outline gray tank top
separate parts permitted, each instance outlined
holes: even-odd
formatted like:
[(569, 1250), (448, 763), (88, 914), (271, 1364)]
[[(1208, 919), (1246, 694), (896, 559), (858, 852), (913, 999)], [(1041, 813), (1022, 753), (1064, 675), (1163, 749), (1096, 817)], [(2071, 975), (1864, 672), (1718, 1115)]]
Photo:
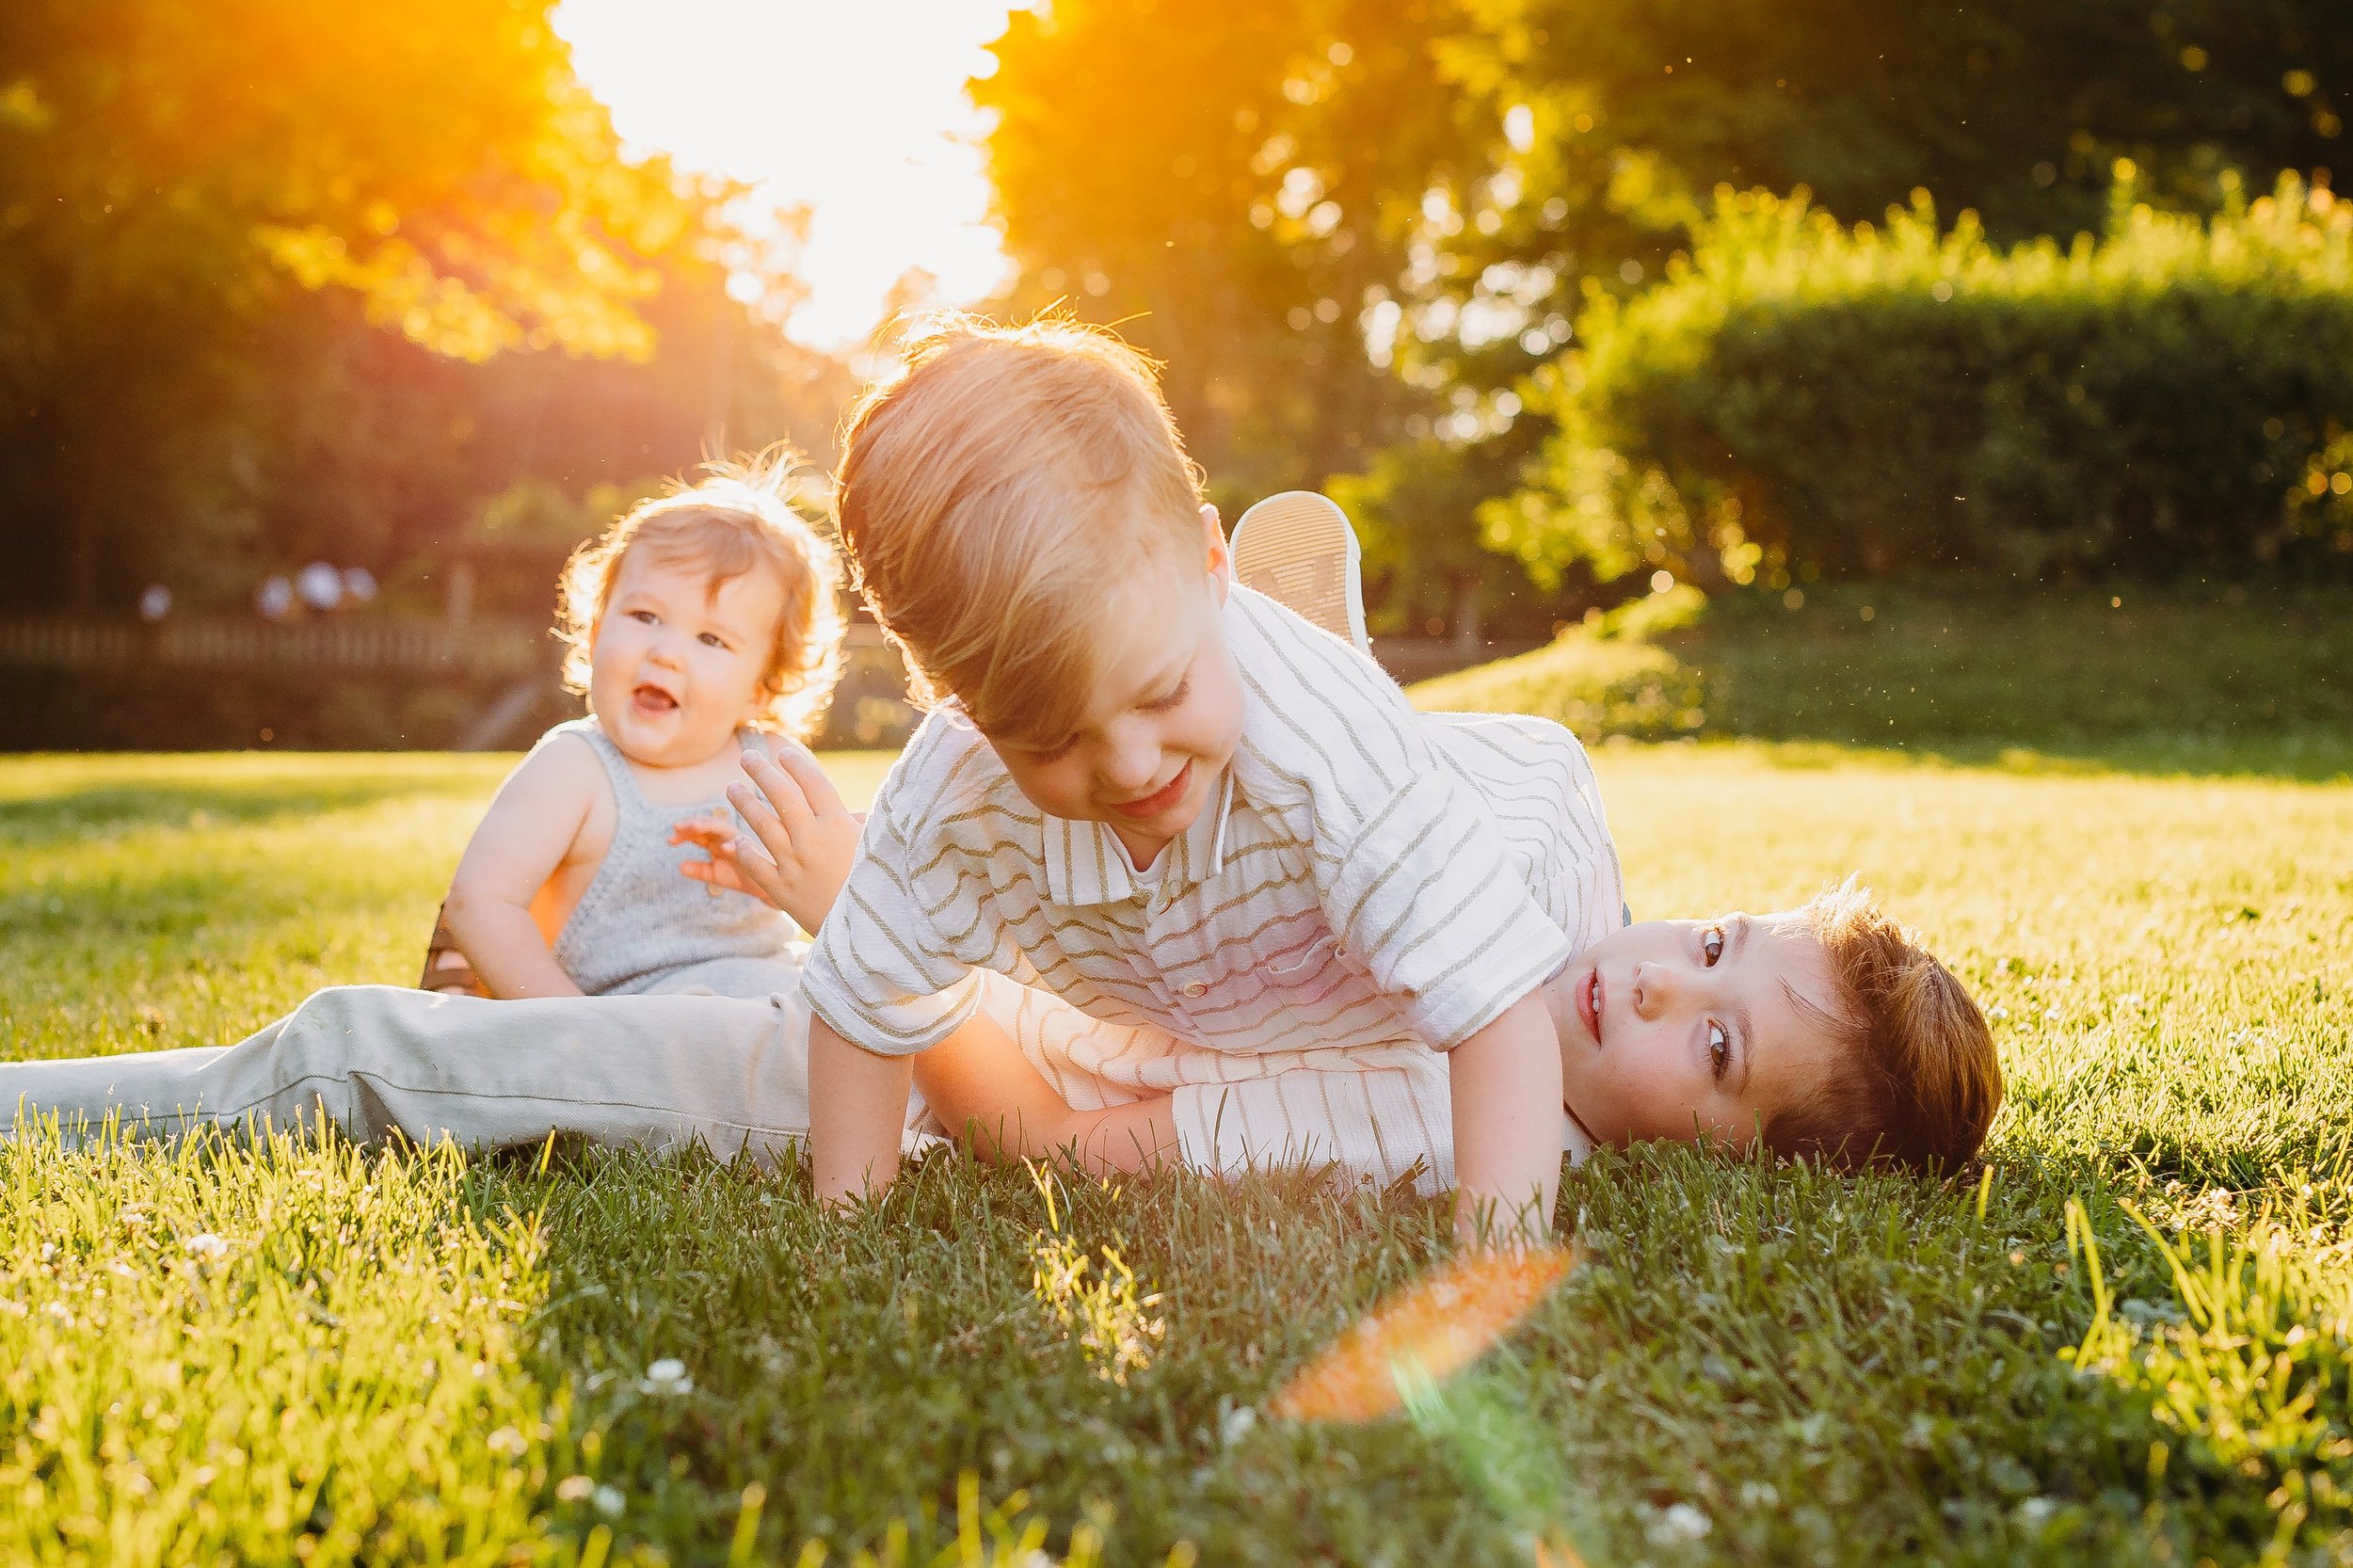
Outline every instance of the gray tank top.
[(556, 725), (541, 738), (540, 746), (567, 734), (582, 736), (597, 753), (611, 783), (616, 814), (611, 846), (553, 945), (553, 957), (578, 986), (588, 995), (697, 991), (753, 998), (797, 987), (803, 949), (792, 920), (760, 899), (730, 890), (714, 890), (681, 874), (680, 865), (702, 853), (691, 845), (666, 842), (673, 824), (688, 817), (722, 812), (743, 823), (724, 796), (669, 807), (646, 799), (625, 757), (591, 718)]

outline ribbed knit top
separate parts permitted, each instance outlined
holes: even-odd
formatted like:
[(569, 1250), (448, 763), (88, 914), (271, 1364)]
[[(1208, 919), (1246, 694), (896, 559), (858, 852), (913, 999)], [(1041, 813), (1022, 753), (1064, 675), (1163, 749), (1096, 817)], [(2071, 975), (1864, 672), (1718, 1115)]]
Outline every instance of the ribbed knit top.
[(743, 824), (725, 796), (668, 807), (647, 800), (626, 758), (591, 717), (554, 726), (538, 743), (543, 745), (568, 733), (579, 735), (595, 749), (612, 785), (616, 815), (611, 846), (553, 945), (555, 961), (585, 994), (598, 995), (706, 990), (731, 996), (760, 996), (796, 984), (803, 950), (792, 920), (760, 899), (688, 879), (679, 867), (700, 854), (693, 845), (667, 842), (673, 824), (691, 817), (723, 813)]

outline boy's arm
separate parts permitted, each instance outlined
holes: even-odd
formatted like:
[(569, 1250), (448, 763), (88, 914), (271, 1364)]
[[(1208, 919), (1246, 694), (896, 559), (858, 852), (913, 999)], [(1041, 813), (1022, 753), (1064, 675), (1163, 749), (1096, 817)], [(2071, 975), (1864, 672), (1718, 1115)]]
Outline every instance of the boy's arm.
[(849, 1043), (821, 1018), (812, 1015), (809, 1026), (808, 1061), (810, 1120), (810, 1155), (815, 1195), (824, 1206), (841, 1205), (882, 1192), (896, 1177), (913, 1065), (909, 1058), (874, 1055)]
[(1562, 1155), (1561, 1108), (1564, 1095), (1557, 1033), (1538, 989), (1528, 994), (1456, 1047), (1449, 1056), (1457, 1189), (1456, 1225), (1458, 1240), (1509, 1244), (1541, 1240), (1549, 1233)]
[[(955, 843), (926, 824), (939, 793), (935, 775), (942, 732), (928, 720), (878, 792), (846, 879), (815, 935), (802, 976), (802, 992), (810, 1011), (810, 1154), (818, 1196), (831, 1203), (883, 1190), (895, 1174), (912, 1070), (908, 1058), (936, 1045), (969, 1020), (979, 1005), (981, 978), (959, 954), (951, 931), (982, 929), (988, 912), (976, 904), (985, 881), (967, 875)], [(951, 892), (920, 892), (910, 880), (916, 867), (933, 867)], [(902, 799), (916, 803), (911, 817), (897, 808)]]
[(563, 863), (584, 823), (594, 798), (596, 760), (589, 747), (566, 736), (528, 756), (502, 787), (468, 845), (455, 875), (445, 907), (445, 918), (459, 947), (495, 998), (580, 996), (582, 991), (561, 968), (530, 912), (531, 901)]

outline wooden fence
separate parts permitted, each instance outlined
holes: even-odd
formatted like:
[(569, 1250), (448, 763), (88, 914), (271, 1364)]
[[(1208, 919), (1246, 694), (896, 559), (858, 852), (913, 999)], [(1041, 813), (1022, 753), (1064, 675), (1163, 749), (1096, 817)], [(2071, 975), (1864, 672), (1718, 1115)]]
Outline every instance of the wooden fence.
[[(521, 676), (544, 669), (552, 673), (561, 651), (542, 622), (520, 619), (482, 620), (460, 623), (421, 617), (357, 616), (294, 623), (271, 623), (248, 618), (175, 619), (155, 624), (54, 619), (0, 619), (0, 667), (105, 671), (153, 665), (230, 669), (300, 668), (355, 672), (461, 670), (485, 676)], [(854, 626), (852, 647), (882, 647), (881, 632), (872, 626)]]
[[(425, 688), (464, 696), (468, 717), (440, 744), (478, 750), (522, 744), (566, 708), (555, 679), (561, 651), (543, 622), (517, 617), (467, 619), (362, 616), (275, 624), (249, 617), (174, 618), (154, 624), (52, 618), (0, 618), (0, 670), (39, 671), (66, 679), (51, 683), (70, 687), (77, 675), (97, 685), (142, 672), (178, 670), (210, 688), (248, 676), (278, 688), (288, 678), (362, 681), (374, 689)], [(825, 744), (898, 745), (918, 716), (904, 703), (904, 671), (896, 652), (872, 623), (852, 624), (843, 677), (823, 734)], [(1375, 657), (1399, 680), (1408, 681), (1520, 650), (1527, 645), (1382, 638), (1374, 647)], [(28, 712), (25, 730), (11, 744), (62, 744)], [(174, 744), (237, 744), (205, 730), (203, 739)], [(341, 744), (390, 744), (364, 739)]]

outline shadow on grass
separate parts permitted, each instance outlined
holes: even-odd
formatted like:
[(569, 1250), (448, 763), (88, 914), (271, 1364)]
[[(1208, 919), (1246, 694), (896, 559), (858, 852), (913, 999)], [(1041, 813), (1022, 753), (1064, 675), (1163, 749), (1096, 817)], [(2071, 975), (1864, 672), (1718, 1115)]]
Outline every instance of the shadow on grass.
[[(960, 1478), (992, 1504), (1018, 1494), (1058, 1555), (1081, 1523), (1102, 1532), (1107, 1562), (1157, 1562), (1179, 1540), (1218, 1562), (1421, 1560), (1525, 1564), (1529, 1536), (1550, 1523), (1595, 1561), (1673, 1547), (1689, 1559), (1874, 1561), (1935, 1540), (1982, 1561), (2070, 1547), (2084, 1560), (2145, 1561), (2153, 1549), (2229, 1556), (2262, 1544), (2287, 1452), (2260, 1454), (2263, 1486), (2237, 1479), (2249, 1460), (2183, 1442), (2144, 1388), (2079, 1373), (2065, 1355), (2093, 1322), (2093, 1301), (2069, 1266), (2067, 1204), (2086, 1193), (2117, 1296), (2169, 1311), (2170, 1272), (2106, 1192), (2118, 1164), (2068, 1157), (2001, 1167), (1986, 1184), (1858, 1177), (1656, 1146), (1599, 1158), (1563, 1185), (1562, 1217), (1587, 1262), (1484, 1363), (1403, 1414), (1360, 1425), (1283, 1424), (1260, 1414), (1271, 1392), (1375, 1302), (1445, 1256), (1442, 1209), (1297, 1181), (1061, 1184), (1054, 1215), (1026, 1175), (929, 1160), (879, 1209), (842, 1219), (817, 1214), (800, 1175), (611, 1153), (561, 1154), (544, 1176), (525, 1155), (485, 1182), (486, 1198), (542, 1212), (552, 1280), (529, 1362), (536, 1378), (567, 1390), (582, 1464), (610, 1501), (596, 1513), (584, 1485), (551, 1511), (557, 1529), (581, 1536), (600, 1523), (683, 1560), (717, 1559), (737, 1528), (747, 1485), (765, 1489), (758, 1548), (787, 1557), (810, 1539), (873, 1547), (903, 1528), (913, 1562), (952, 1543)], [(1040, 1241), (1059, 1236), (1093, 1258), (1114, 1249), (1160, 1330), (1121, 1378), (1053, 1307)]]
[[(912, 1562), (953, 1542), (958, 1484), (968, 1475), (987, 1506), (1021, 1494), (1057, 1557), (1081, 1524), (1103, 1534), (1107, 1561), (1160, 1563), (1173, 1544), (1190, 1539), (1213, 1561), (1375, 1560), (1406, 1538), (1422, 1560), (1511, 1561), (1509, 1532), (1478, 1507), (1426, 1438), (1401, 1423), (1345, 1431), (1292, 1430), (1257, 1421), (1256, 1404), (1365, 1305), (1427, 1266), (1444, 1228), (1431, 1204), (1343, 1196), (1308, 1181), (1268, 1179), (1228, 1190), (1182, 1176), (1115, 1188), (1060, 1181), (1052, 1208), (1028, 1175), (937, 1155), (913, 1167), (882, 1207), (845, 1219), (818, 1213), (801, 1174), (606, 1151), (559, 1151), (548, 1176), (534, 1175), (536, 1153), (513, 1157), (490, 1190), (511, 1204), (542, 1205), (553, 1283), (536, 1350), (538, 1376), (570, 1386), (576, 1418), (595, 1432), (596, 1479), (627, 1497), (628, 1532), (690, 1557), (725, 1548), (748, 1483), (766, 1489), (760, 1548), (786, 1560), (808, 1540), (873, 1547), (895, 1522), (909, 1531)], [(682, 1362), (685, 1389), (659, 1363)]]

